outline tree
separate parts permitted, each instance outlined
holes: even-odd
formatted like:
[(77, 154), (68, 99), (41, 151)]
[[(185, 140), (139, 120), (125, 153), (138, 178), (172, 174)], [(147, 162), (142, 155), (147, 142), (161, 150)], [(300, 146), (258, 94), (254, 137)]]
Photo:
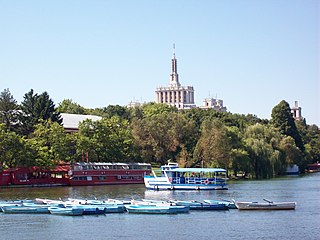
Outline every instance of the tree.
[(33, 149), (36, 154), (34, 157), (36, 162), (37, 166), (49, 167), (56, 166), (59, 161), (64, 160), (70, 160), (69, 149), (66, 147), (68, 146), (66, 133), (64, 132), (64, 128), (56, 122), (52, 122), (51, 120), (39, 120), (41, 121), (35, 125), (35, 129), (31, 136), (27, 141), (31, 149)]
[(304, 156), (305, 159), (300, 163), (299, 167), (302, 172), (307, 166), (307, 164), (314, 163), (316, 163), (320, 158), (320, 131), (317, 125), (307, 125), (300, 121), (297, 125), (299, 131), (302, 137), (303, 142), (305, 147)]
[(232, 149), (230, 154), (232, 161), (231, 159), (232, 164), (232, 168), (234, 172), (234, 175), (237, 176), (237, 173), (241, 171), (243, 174), (245, 176), (253, 170), (251, 164), (250, 165), (251, 160), (249, 155), (247, 151), (243, 149)]
[(128, 109), (125, 107), (118, 105), (110, 105), (105, 109), (106, 117), (110, 118), (114, 116), (116, 116), (122, 119), (128, 119), (129, 115)]
[(74, 102), (70, 99), (65, 99), (60, 103), (58, 104), (57, 111), (61, 113), (79, 114), (85, 114), (86, 111), (85, 108), (78, 104)]
[(175, 161), (183, 156), (179, 155), (182, 150), (184, 151), (184, 157), (191, 156), (194, 147), (194, 143), (197, 139), (197, 130), (193, 122), (185, 118), (181, 113), (169, 112), (164, 111), (156, 114), (149, 114), (142, 119), (134, 119), (131, 124), (133, 131), (133, 136), (136, 144), (139, 148), (144, 159), (148, 159), (148, 161), (152, 161), (164, 164), (170, 159)]
[(1, 155), (0, 164), (0, 169), (3, 168), (12, 168), (18, 166), (26, 165), (27, 163), (28, 156), (28, 152), (26, 149), (25, 142), (23, 138), (22, 138), (14, 132), (8, 131), (5, 126), (4, 124), (0, 124), (0, 157)]
[(78, 154), (85, 154), (85, 159), (87, 154), (90, 161), (103, 161), (124, 162), (133, 161), (134, 155), (131, 131), (128, 120), (122, 120), (118, 117), (114, 117), (110, 118), (104, 118), (99, 121), (86, 120), (80, 124), (78, 136)]
[(287, 165), (285, 161), (284, 156), (279, 149), (279, 145), (282, 139), (282, 136), (274, 127), (261, 124), (256, 124), (247, 128), (244, 135), (244, 140), (246, 149), (249, 154), (251, 167), (250, 167), (253, 171), (252, 173), (257, 179), (262, 178), (270, 178), (277, 175), (285, 169)]
[(230, 153), (232, 148), (230, 139), (228, 135), (228, 131), (224, 124), (220, 121), (216, 119), (212, 120), (206, 120), (202, 123), (200, 140), (199, 139), (194, 152), (194, 161), (197, 163), (203, 163), (204, 166), (229, 168), (230, 160)]
[(23, 134), (27, 135), (34, 131), (34, 127), (40, 119), (45, 120), (49, 120), (49, 118), (52, 122), (56, 122), (60, 125), (62, 121), (60, 113), (56, 111), (55, 106), (52, 100), (49, 96), (47, 92), (44, 92), (40, 95), (34, 93), (32, 88), (26, 95), (25, 93), (24, 100), (21, 104), (21, 109), (23, 113), (20, 120), (22, 125), (21, 127)]
[(294, 140), (292, 137), (289, 136), (282, 139), (279, 145), (280, 149), (284, 152), (285, 156), (285, 161), (287, 165), (292, 165), (296, 164), (301, 166), (302, 154), (299, 148), (296, 147)]
[(4, 91), (0, 93), (0, 123), (4, 123), (7, 130), (15, 130), (18, 123), (19, 114), (17, 102), (16, 101), (10, 92), (9, 89), (4, 89)]
[(282, 100), (281, 102), (272, 109), (271, 120), (272, 125), (280, 130), (281, 133), (287, 136), (291, 136), (295, 141), (297, 147), (303, 152), (304, 148), (302, 140), (300, 135), (297, 129), (294, 119), (292, 115), (290, 106), (289, 105), (286, 101)]
[(152, 103), (144, 104), (142, 107), (142, 109), (144, 117), (149, 117), (155, 115), (157, 115), (168, 112), (177, 112), (178, 110), (176, 107), (161, 103), (157, 103), (151, 102)]

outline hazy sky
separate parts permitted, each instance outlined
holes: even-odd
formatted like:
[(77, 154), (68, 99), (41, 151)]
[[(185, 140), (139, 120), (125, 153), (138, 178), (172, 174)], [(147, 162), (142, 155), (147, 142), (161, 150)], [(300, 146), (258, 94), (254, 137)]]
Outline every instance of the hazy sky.
[(194, 86), (196, 104), (201, 105), (204, 98), (211, 96), (221, 99), (231, 113), (254, 114), (261, 118), (270, 119), (272, 108), (282, 100), (287, 101), (292, 107), (297, 100), (308, 123), (320, 125), (320, 75), (319, 70), (320, 4), (319, 0), (112, 0), (45, 0), (0, 0), (0, 90), (8, 88), (19, 104), (23, 99), (24, 94), (33, 88), (38, 94), (47, 91), (57, 106), (63, 99), (70, 99), (86, 108), (105, 107), (111, 104), (125, 105), (132, 101), (155, 101), (155, 87), (168, 86), (170, 73), (173, 43), (175, 43), (180, 84)]

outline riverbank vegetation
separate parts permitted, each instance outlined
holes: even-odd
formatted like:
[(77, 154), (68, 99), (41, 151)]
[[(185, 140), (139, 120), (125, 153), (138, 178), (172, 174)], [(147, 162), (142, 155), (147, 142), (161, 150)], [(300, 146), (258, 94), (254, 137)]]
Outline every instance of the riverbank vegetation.
[[(87, 109), (69, 99), (64, 100), (56, 107), (52, 100), (47, 92), (38, 94), (31, 90), (24, 95), (24, 99), (19, 105), (7, 88), (0, 95), (0, 168), (7, 168), (21, 166), (36, 166), (50, 167), (56, 165), (60, 161), (70, 162), (85, 161), (130, 162), (149, 162), (156, 165), (164, 164), (169, 160), (177, 162), (182, 166), (189, 167), (199, 166), (224, 168), (236, 176), (240, 173), (244, 176), (258, 179), (269, 178), (285, 174), (287, 165), (297, 164), (303, 172), (307, 164), (317, 162), (320, 158), (320, 132), (317, 125), (308, 125), (305, 120), (299, 121), (294, 121), (289, 104), (283, 100), (272, 109), (271, 120), (261, 119), (254, 115), (247, 115), (218, 112), (212, 109), (206, 110), (197, 108), (189, 110), (178, 110), (174, 107), (162, 104), (148, 103), (139, 107), (129, 108), (116, 105), (110, 105), (103, 108)], [(66, 134), (62, 125), (61, 113), (88, 114), (97, 115), (103, 118), (99, 121), (85, 120), (80, 124), (78, 133)]]

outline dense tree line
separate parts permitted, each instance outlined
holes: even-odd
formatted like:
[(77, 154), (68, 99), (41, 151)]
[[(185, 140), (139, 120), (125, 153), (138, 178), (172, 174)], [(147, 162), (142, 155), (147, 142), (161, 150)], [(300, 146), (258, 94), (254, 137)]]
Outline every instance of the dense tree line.
[[(297, 164), (301, 170), (305, 169), (307, 164), (320, 160), (320, 132), (317, 125), (307, 125), (305, 121), (295, 122), (292, 116), (290, 106), (286, 101), (282, 101), (272, 109), (271, 120), (260, 119), (253, 115), (246, 115), (218, 112), (212, 109), (206, 110), (199, 109), (183, 110), (179, 111), (174, 107), (162, 104), (149, 103), (136, 108), (129, 108), (116, 105), (111, 105), (103, 108), (87, 109), (69, 99), (64, 100), (56, 107), (47, 92), (40, 94), (34, 93), (33, 89), (26, 93), (22, 102), (18, 104), (7, 88), (0, 95), (0, 168), (7, 168), (19, 166), (31, 166), (35, 165), (46, 167), (55, 166), (59, 160), (71, 162), (88, 160), (93, 161), (127, 162), (148, 162), (158, 165), (163, 164), (170, 160), (178, 162), (181, 166), (192, 167), (200, 166), (226, 168), (232, 174), (242, 173), (246, 176), (256, 178), (269, 178), (284, 174), (287, 166)], [(102, 116), (100, 121), (85, 120), (80, 124), (78, 132), (71, 134), (65, 134), (60, 113), (89, 114)]]

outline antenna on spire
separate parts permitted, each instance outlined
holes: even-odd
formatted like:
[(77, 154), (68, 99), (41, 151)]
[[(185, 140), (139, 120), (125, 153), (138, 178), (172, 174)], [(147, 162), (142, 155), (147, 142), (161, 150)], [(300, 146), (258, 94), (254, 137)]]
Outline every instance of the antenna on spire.
[(175, 58), (175, 43), (173, 43), (173, 54)]

